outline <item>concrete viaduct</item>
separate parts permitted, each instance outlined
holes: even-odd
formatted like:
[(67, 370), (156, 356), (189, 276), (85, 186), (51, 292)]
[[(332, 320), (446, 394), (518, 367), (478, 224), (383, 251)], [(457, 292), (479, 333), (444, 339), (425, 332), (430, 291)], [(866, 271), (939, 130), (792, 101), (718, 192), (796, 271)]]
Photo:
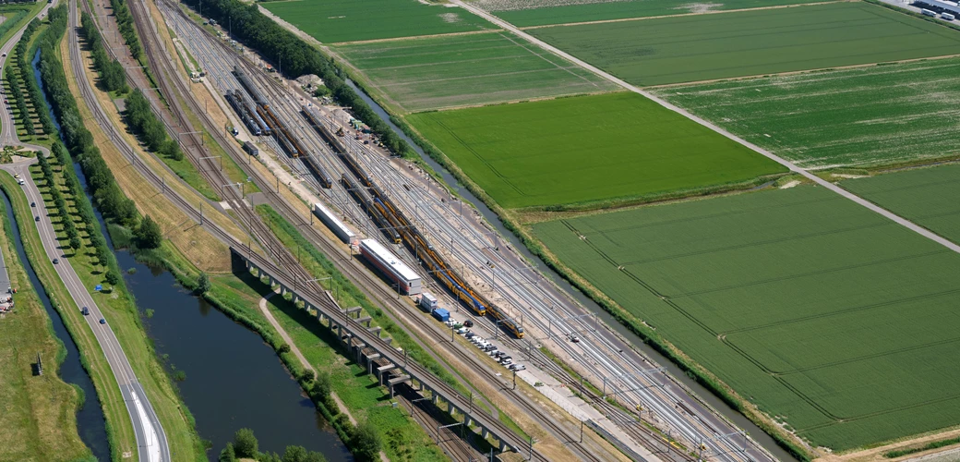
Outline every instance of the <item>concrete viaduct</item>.
[(231, 247), (231, 252), (235, 261), (242, 262), (247, 271), (255, 270), (261, 279), (268, 278), (270, 284), (279, 286), (282, 295), (290, 293), (294, 302), (302, 302), (305, 309), (314, 310), (321, 323), (328, 319), (330, 328), (349, 349), (355, 352), (358, 365), (366, 361), (368, 372), (377, 376), (381, 384), (388, 385), (393, 396), (395, 384), (408, 383), (424, 396), (429, 390), (431, 399), (435, 405), (442, 400), (448, 404), (448, 412), (452, 415), (459, 413), (463, 415), (465, 425), (473, 431), (471, 424), (479, 429), (481, 437), (485, 439), (490, 436), (499, 441), (500, 452), (512, 450), (518, 452), (529, 447), (529, 443), (497, 419), (484, 411), (473, 406), (470, 400), (417, 363), (407, 361), (406, 355), (390, 345), (392, 339), (381, 339), (379, 327), (369, 328), (371, 317), (359, 317), (360, 307), (342, 309), (328, 292), (304, 285), (290, 278), (274, 264), (258, 254)]

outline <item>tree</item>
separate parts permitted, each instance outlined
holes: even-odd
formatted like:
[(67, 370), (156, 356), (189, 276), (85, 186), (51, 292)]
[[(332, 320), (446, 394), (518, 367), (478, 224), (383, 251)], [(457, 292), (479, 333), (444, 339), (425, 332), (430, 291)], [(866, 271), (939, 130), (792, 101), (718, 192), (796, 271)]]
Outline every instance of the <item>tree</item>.
[(199, 294), (203, 294), (207, 292), (211, 289), (211, 283), (208, 276), (203, 272), (201, 272), (197, 284), (197, 291)]
[(314, 371), (311, 369), (305, 369), (302, 373), (300, 378), (306, 382), (310, 382), (314, 380), (316, 375)]
[(79, 249), (82, 243), (81, 240), (78, 235), (74, 235), (69, 238), (69, 244), (71, 248), (71, 249), (76, 250), (75, 251)]
[(282, 462), (305, 462), (308, 455), (307, 451), (304, 447), (300, 446), (287, 446), (284, 453), (282, 458)]
[(255, 458), (259, 455), (258, 442), (252, 430), (248, 428), (242, 428), (235, 433), (234, 440), (234, 448), (237, 458)]
[(115, 271), (111, 269), (112, 270), (108, 270), (105, 276), (106, 282), (111, 285), (115, 285), (119, 283), (120, 281), (120, 277)]
[(374, 461), (379, 459), (379, 454), (382, 443), (380, 437), (375, 428), (368, 420), (364, 420), (355, 427), (351, 438), (354, 450), (354, 454), (359, 461)]
[(107, 249), (106, 245), (95, 245), (95, 253), (98, 261), (100, 265), (106, 265), (109, 257), (109, 249)]
[(158, 224), (147, 214), (137, 229), (136, 234), (140, 247), (143, 248), (153, 249), (159, 247), (162, 241), (162, 233)]
[(311, 388), (311, 394), (318, 397), (325, 399), (329, 396), (332, 390), (332, 381), (329, 373), (325, 371), (321, 371), (316, 377)]
[(236, 462), (237, 460), (233, 444), (229, 441), (221, 452), (219, 456), (219, 462)]

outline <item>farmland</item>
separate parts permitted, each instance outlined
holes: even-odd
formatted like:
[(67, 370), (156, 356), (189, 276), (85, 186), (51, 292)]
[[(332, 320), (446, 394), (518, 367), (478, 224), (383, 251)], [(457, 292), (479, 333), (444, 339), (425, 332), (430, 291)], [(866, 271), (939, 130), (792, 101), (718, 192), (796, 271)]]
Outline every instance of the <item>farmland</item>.
[(960, 97), (960, 59), (951, 58), (889, 65), (810, 73), (657, 90), (658, 95), (707, 119), (746, 139), (793, 161), (806, 168), (819, 168), (831, 166), (867, 166), (916, 161), (960, 154), (960, 110), (955, 103)]
[(791, 189), (749, 193), (536, 224), (533, 230), (564, 263), (709, 370), (768, 415), (774, 416), (813, 444), (843, 450), (960, 424), (960, 398), (955, 391), (960, 372), (955, 363), (958, 347), (956, 306), (960, 301), (960, 256), (823, 188), (802, 186)]
[(460, 8), (452, 8), (440, 5), (428, 5), (415, 0), (365, 0), (361, 2), (346, 0), (292, 0), (267, 2), (259, 4), (274, 14), (322, 42), (338, 42), (383, 39), (402, 37), (474, 31), (488, 29), (497, 29), (492, 24)]
[(335, 46), (336, 51), (362, 72), (384, 96), (406, 111), (414, 111), (453, 106), (482, 104), (533, 98), (608, 91), (615, 88), (612, 84), (586, 71), (501, 33), (437, 37)]
[(522, 27), (561, 24), (568, 23), (685, 14), (729, 10), (780, 6), (816, 2), (821, 0), (730, 0), (723, 2), (700, 2), (669, 0), (587, 1), (586, 2), (557, 0), (528, 1), (508, 0), (476, 0), (476, 4), (515, 25)]
[(960, 168), (958, 164), (934, 167), (887, 174), (869, 178), (844, 181), (842, 185), (849, 190), (891, 211), (960, 244)]
[(960, 32), (875, 5), (857, 2), (848, 2), (780, 9), (772, 9), (574, 26), (557, 26), (528, 30), (535, 36), (631, 83), (644, 86), (718, 79), (956, 54), (960, 44)]
[(410, 122), (458, 165), (501, 206), (508, 208), (569, 204), (657, 195), (679, 191), (698, 190), (721, 184), (747, 182), (760, 176), (784, 172), (781, 166), (636, 94), (630, 93), (614, 93), (602, 95), (564, 98), (554, 100), (415, 114), (407, 117)]

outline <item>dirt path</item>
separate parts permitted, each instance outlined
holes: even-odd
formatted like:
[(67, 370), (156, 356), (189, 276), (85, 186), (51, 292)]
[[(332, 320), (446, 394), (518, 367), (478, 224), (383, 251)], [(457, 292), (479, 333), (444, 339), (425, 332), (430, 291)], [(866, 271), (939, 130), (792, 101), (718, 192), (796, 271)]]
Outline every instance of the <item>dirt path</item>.
[[(268, 308), (267, 303), (268, 299), (278, 294), (273, 292), (260, 299), (259, 303), (259, 307), (261, 311), (273, 327), (281, 336), (281, 337), (301, 363), (304, 368), (312, 371), (315, 375), (319, 372), (312, 366), (292, 340), (286, 331), (282, 328)], [(358, 422), (355, 417), (351, 414), (344, 403), (334, 391), (330, 391), (330, 395), (339, 408), (341, 412), (347, 416), (352, 425), (356, 426)], [(383, 451), (380, 451), (380, 458), (382, 462), (389, 462), (389, 459)]]

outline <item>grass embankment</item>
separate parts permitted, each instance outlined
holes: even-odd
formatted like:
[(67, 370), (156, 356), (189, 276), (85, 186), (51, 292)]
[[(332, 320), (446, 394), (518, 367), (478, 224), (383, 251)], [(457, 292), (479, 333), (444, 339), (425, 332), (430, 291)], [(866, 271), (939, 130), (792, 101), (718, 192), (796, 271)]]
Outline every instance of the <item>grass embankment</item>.
[[(101, 155), (122, 190), (135, 204), (140, 213), (151, 216), (161, 227), (164, 236), (194, 265), (205, 271), (221, 272), (229, 270), (229, 256), (226, 246), (200, 227), (149, 183), (134, 169), (98, 125), (91, 123), (89, 128), (95, 144), (99, 146)], [(133, 146), (140, 162), (144, 162), (166, 180), (166, 186), (196, 204), (203, 203), (202, 192), (186, 187), (164, 171), (160, 163), (161, 158), (167, 165), (188, 161), (175, 161), (164, 156), (150, 155), (144, 152), (131, 134), (121, 130), (128, 143)], [(100, 105), (116, 126), (120, 126), (120, 115), (111, 101), (108, 93), (95, 86), (93, 90)], [(205, 219), (212, 220), (232, 234), (241, 235), (242, 231), (220, 212), (208, 208), (205, 212)], [(61, 54), (66, 58), (70, 89), (76, 95), (79, 91), (70, 64), (65, 42), (61, 48)], [(85, 77), (89, 80), (95, 79), (89, 51), (85, 50), (80, 53), (84, 59)], [(85, 120), (92, 120), (93, 116), (89, 106), (97, 102), (78, 101), (79, 112)], [(198, 181), (209, 190), (209, 185), (192, 169)], [(185, 179), (187, 185), (194, 186)]]
[[(132, 425), (115, 378), (95, 337), (80, 312), (80, 307), (76, 305), (54, 268), (52, 262), (47, 258), (36, 227), (32, 225), (34, 214), (25, 195), (12, 176), (6, 173), (0, 173), (0, 188), (4, 189), (11, 201), (20, 230), (25, 252), (29, 260), (53, 306), (59, 313), (78, 348), (81, 362), (93, 381), (105, 416), (107, 432), (113, 460), (120, 460), (122, 454), (129, 453), (135, 458), (137, 448)], [(43, 208), (47, 204), (38, 204)]]
[(632, 84), (646, 86), (731, 78), (940, 56), (956, 55), (960, 37), (957, 30), (864, 2), (840, 2), (828, 4), (799, 6), (795, 8), (765, 9), (706, 15), (696, 15), (623, 22), (539, 28), (530, 30), (531, 34)]
[[(111, 287), (105, 279), (105, 267), (97, 258), (95, 250), (90, 246), (89, 233), (99, 233), (99, 229), (89, 229), (82, 224), (77, 224), (84, 244), (69, 257), (72, 266), (86, 287), (91, 288), (101, 283), (108, 289), (95, 296), (95, 300), (114, 332), (139, 381), (148, 395), (166, 433), (170, 448), (176, 448), (174, 460), (192, 461), (203, 455), (203, 449), (195, 431), (192, 417), (180, 400), (155, 352), (141, 322), (134, 298), (123, 283)], [(67, 206), (73, 218), (78, 221), (79, 213), (77, 199), (65, 191), (61, 191), (67, 199)], [(122, 235), (129, 232), (124, 227), (111, 223), (111, 236), (118, 242), (122, 241)], [(65, 246), (68, 239), (60, 226), (55, 222), (58, 237)], [(39, 188), (45, 199), (49, 199), (48, 193), (50, 185), (44, 184)], [(72, 166), (66, 171), (72, 174)], [(54, 207), (51, 202), (46, 206)]]
[[(58, 370), (66, 354), (63, 344), (53, 331), (51, 322), (14, 249), (12, 225), (7, 218), (5, 205), (0, 200), (0, 212), (4, 233), (0, 234), (0, 250), (3, 254), (11, 287), (16, 288), (15, 311), (0, 318), (0, 336), (6, 345), (0, 351), (0, 417), (0, 460), (76, 460), (90, 458), (90, 452), (78, 435), (75, 413), (85, 398), (81, 391), (60, 379)], [(39, 354), (43, 364), (43, 376), (34, 375), (35, 362)]]

